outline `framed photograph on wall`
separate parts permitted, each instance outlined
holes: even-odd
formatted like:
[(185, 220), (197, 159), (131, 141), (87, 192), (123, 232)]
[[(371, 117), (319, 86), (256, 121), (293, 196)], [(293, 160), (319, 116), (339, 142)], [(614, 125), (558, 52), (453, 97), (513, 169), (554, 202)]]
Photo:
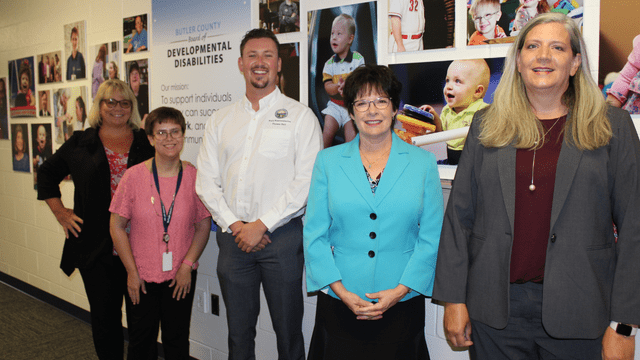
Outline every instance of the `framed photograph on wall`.
[(15, 60), (9, 62), (9, 80), (10, 102), (10, 114), (12, 118), (17, 117), (36, 117), (36, 103), (34, 61), (34, 57), (27, 57)]
[(30, 172), (29, 142), (28, 128), (27, 124), (11, 124), (12, 136), (12, 149), (11, 154), (12, 158), (13, 170), (23, 172)]
[(8, 78), (4, 77), (0, 79), (0, 139), (9, 139), (8, 113), (7, 88), (7, 79)]
[(65, 79), (68, 81), (72, 81), (86, 78), (86, 62), (83, 54), (86, 54), (86, 21), (81, 21), (65, 25), (64, 26), (65, 54), (67, 57)]
[(50, 53), (41, 54), (37, 56), (37, 60), (39, 60), (37, 65), (38, 79), (38, 84), (43, 84), (61, 82), (62, 80), (62, 69), (61, 62), (62, 52), (60, 51), (48, 52)]
[(149, 50), (149, 45), (147, 28), (148, 24), (147, 19), (147, 14), (138, 15), (129, 17), (123, 19), (123, 30), (124, 36), (123, 43), (123, 47), (126, 53), (131, 53), (145, 51)]

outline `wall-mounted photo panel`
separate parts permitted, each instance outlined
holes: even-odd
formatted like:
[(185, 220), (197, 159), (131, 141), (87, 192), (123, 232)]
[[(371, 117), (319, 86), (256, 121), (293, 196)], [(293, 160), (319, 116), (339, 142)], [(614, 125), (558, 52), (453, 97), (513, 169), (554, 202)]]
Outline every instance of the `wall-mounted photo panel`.
[(31, 124), (32, 151), (31, 151), (33, 162), (34, 187), (37, 191), (37, 173), (39, 168), (47, 159), (51, 157), (53, 152), (52, 141), (52, 127), (50, 123), (38, 123), (36, 124)]
[(138, 59), (140, 60), (128, 61), (125, 63), (126, 77), (126, 81), (131, 87), (137, 100), (140, 118), (144, 121), (149, 112), (149, 78), (148, 59)]
[(482, 45), (515, 42), (515, 37), (528, 21), (540, 13), (553, 12), (561, 12), (573, 18), (581, 27), (584, 13), (583, 0), (508, 0), (504, 1), (498, 0), (469, 0), (467, 15), (467, 45)]
[(30, 159), (28, 151), (29, 147), (29, 143), (28, 128), (27, 124), (11, 124), (12, 138), (12, 152), (11, 152), (13, 167), (13, 171), (30, 172)]
[(86, 121), (89, 107), (87, 101), (87, 90), (85, 86), (74, 87), (58, 89), (53, 91), (53, 99), (55, 118), (55, 129), (54, 134), (56, 143), (60, 145), (70, 138), (74, 131), (80, 130), (84, 130), (88, 125)]
[(91, 55), (92, 76), (91, 97), (94, 98), (101, 84), (106, 80), (115, 78), (119, 78), (120, 50), (120, 41), (114, 41), (116, 42), (98, 44), (91, 47)]
[[(485, 59), (477, 59), (389, 65), (403, 85), (400, 109), (404, 110), (407, 104), (430, 114), (426, 116), (432, 118), (427, 125), (414, 127), (414, 113), (407, 111), (405, 117), (399, 116), (396, 125), (396, 133), (407, 142), (411, 143), (411, 137), (431, 133), (435, 136), (439, 136), (434, 125), (439, 121), (443, 131), (459, 129), (470, 125), (474, 113), (492, 102), (494, 92), (501, 78), (504, 64), (504, 58), (489, 58)], [(461, 151), (464, 145), (464, 137), (429, 145), (424, 148), (434, 153), (441, 164), (449, 164), (447, 150)], [(456, 160), (452, 158), (451, 165), (457, 164)], [(410, 118), (405, 123), (406, 116)]]
[(67, 81), (71, 81), (86, 78), (86, 62), (83, 54), (86, 54), (86, 21), (80, 21), (75, 23), (64, 25), (65, 53), (67, 57), (66, 69), (66, 73), (65, 77)]
[(148, 29), (147, 14), (142, 14), (140, 15), (132, 16), (123, 19), (123, 32), (124, 36), (123, 43), (123, 47), (126, 53), (131, 53), (145, 51), (149, 50), (148, 34), (147, 29)]
[(38, 64), (37, 63), (38, 75), (38, 84), (43, 84), (61, 82), (62, 80), (62, 51), (55, 51), (53, 52), (46, 53), (37, 56)]
[(455, 11), (455, 0), (389, 0), (389, 34), (388, 49), (389, 53), (416, 51), (452, 47), (454, 43)]
[(261, 0), (259, 6), (259, 27), (272, 30), (275, 34), (294, 32), (300, 32), (300, 0), (277, 0), (273, 1), (265, 0)]
[(12, 118), (17, 117), (36, 117), (36, 111), (35, 75), (34, 68), (34, 56), (25, 58), (9, 61), (9, 78), (10, 100), (10, 114)]
[(278, 85), (282, 93), (289, 97), (299, 101), (300, 99), (300, 43), (288, 43), (286, 44), (280, 44), (279, 51), (279, 55), (282, 62), (281, 72), (279, 74), (279, 80)]
[(38, 113), (39, 117), (52, 117), (51, 106), (51, 95), (50, 90), (44, 90), (42, 91), (38, 91), (38, 109), (39, 109)]
[(8, 108), (7, 103), (8, 105), (7, 94), (7, 79), (7, 77), (0, 78), (0, 139), (9, 139), (8, 113)]
[(341, 93), (344, 81), (355, 68), (366, 63), (377, 63), (377, 27), (376, 2), (368, 2), (359, 4), (349, 5), (312, 11), (308, 13), (309, 25), (309, 49), (308, 53), (309, 83), (309, 106), (320, 120), (323, 131), (323, 136), (325, 147), (349, 141), (355, 137), (355, 127), (344, 106)]
[(634, 26), (620, 26), (620, 24), (636, 23), (640, 15), (640, 7), (637, 3), (608, 0), (602, 0), (600, 10), (600, 43), (599, 83), (603, 88), (603, 93), (607, 98), (607, 102), (613, 105), (624, 109), (634, 116), (634, 121), (640, 120), (640, 27)]

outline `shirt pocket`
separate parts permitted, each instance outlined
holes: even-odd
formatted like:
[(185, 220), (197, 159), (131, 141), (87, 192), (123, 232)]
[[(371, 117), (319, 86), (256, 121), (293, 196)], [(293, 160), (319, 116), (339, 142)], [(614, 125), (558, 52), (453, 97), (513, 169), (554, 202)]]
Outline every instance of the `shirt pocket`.
[(271, 159), (279, 159), (287, 155), (290, 141), (290, 130), (274, 129), (263, 129), (262, 135), (258, 151), (261, 155)]

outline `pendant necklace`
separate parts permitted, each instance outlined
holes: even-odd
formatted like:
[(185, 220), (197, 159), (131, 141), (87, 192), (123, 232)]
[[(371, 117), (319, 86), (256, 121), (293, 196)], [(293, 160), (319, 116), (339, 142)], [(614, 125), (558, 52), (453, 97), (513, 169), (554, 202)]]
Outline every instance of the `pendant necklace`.
[(390, 146), (389, 149), (386, 151), (376, 159), (374, 160), (376, 161), (371, 162), (369, 159), (362, 151), (360, 152), (365, 159), (369, 163), (368, 168), (369, 170), (375, 164), (383, 157), (387, 154), (388, 154), (390, 150)]
[[(534, 151), (532, 164), (532, 168), (531, 183), (529, 186), (529, 190), (532, 192), (536, 190), (536, 186), (534, 184), (535, 159), (536, 155), (537, 147), (538, 143), (537, 140), (534, 144)], [(562, 117), (559, 117), (553, 124), (543, 135), (542, 140), (544, 146), (544, 144), (546, 137), (554, 126), (555, 126)]]

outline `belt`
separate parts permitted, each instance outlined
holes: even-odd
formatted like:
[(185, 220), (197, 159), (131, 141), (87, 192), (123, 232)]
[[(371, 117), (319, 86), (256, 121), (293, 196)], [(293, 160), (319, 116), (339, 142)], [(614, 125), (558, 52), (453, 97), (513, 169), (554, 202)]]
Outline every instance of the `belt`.
[[(413, 39), (420, 39), (422, 36), (422, 34), (418, 34), (416, 35), (411, 35), (410, 38)], [(403, 40), (404, 39), (408, 39), (409, 37), (409, 35), (402, 35)]]

